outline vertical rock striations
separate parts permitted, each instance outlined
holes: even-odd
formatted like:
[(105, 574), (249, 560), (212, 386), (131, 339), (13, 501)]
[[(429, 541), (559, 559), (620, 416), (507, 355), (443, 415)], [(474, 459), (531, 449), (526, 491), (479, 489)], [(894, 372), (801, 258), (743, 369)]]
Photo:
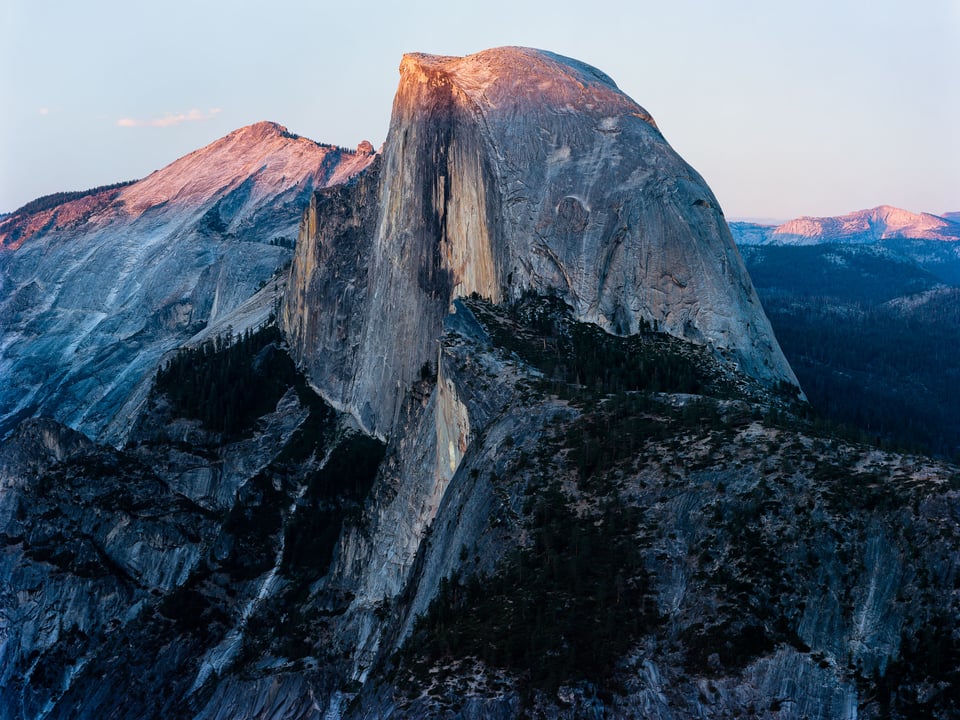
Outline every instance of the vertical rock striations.
[[(374, 658), (390, 644), (377, 614), (410, 585), (425, 538), (474, 439), (487, 431), (510, 394), (506, 385), (481, 392), (452, 369), (439, 343), (446, 324), (470, 335), (479, 331), (453, 300), (476, 293), (494, 302), (513, 300), (529, 292), (558, 295), (573, 308), (573, 316), (618, 334), (634, 334), (648, 324), (706, 346), (764, 384), (797, 383), (774, 338), (716, 202), (705, 183), (666, 143), (650, 116), (603, 74), (581, 63), (537, 50), (503, 48), (460, 59), (411, 54), (403, 58), (388, 138), (378, 161), (346, 185), (316, 192), (303, 218), (281, 318), (291, 351), (318, 390), (336, 407), (352, 413), (367, 431), (390, 439), (390, 450), (360, 528), (342, 536), (329, 579), (330, 586), (349, 591), (354, 598), (336, 633), (352, 662), (352, 676), (362, 679)], [(431, 573), (421, 591), (429, 599), (440, 577)]]
[[(647, 112), (620, 91), (609, 77), (588, 65), (547, 52), (521, 48), (500, 48), (461, 58), (406, 54), (379, 175), (355, 186), (355, 203), (342, 209), (339, 222), (318, 221), (317, 207), (331, 204), (329, 195), (317, 200), (306, 216), (288, 293), (287, 332), (318, 387), (334, 402), (352, 411), (368, 429), (384, 437), (395, 427), (403, 394), (425, 364), (436, 362), (436, 342), (452, 299), (475, 292), (494, 301), (517, 297), (527, 290), (558, 293), (581, 318), (616, 334), (632, 334), (648, 322), (671, 334), (702, 344), (735, 361), (745, 373), (769, 383), (797, 383), (775, 340), (716, 201), (703, 179), (672, 150)], [(341, 270), (351, 257), (363, 258), (349, 277), (324, 275), (328, 269)], [(361, 323), (359, 334), (344, 334)], [(334, 288), (343, 289), (330, 305)]]
[(363, 313), (367, 303), (368, 264), (376, 219), (377, 191), (381, 163), (378, 159), (352, 182), (315, 193), (302, 219), (281, 317), (291, 354), (298, 363), (310, 369), (315, 382), (322, 384), (324, 392), (335, 405), (344, 406), (357, 367), (359, 344), (365, 321)]

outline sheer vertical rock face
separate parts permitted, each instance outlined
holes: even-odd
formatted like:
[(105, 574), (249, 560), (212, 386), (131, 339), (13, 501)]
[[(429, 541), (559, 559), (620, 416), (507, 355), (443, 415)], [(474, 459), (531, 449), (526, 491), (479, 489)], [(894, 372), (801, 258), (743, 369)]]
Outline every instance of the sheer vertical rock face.
[(339, 407), (346, 405), (357, 368), (360, 340), (366, 322), (368, 266), (377, 214), (377, 192), (381, 164), (379, 159), (352, 183), (330, 188), (315, 194), (302, 218), (281, 318), (292, 356), (303, 366), (333, 404)]
[[(636, 332), (645, 321), (665, 331), (709, 346), (734, 359), (746, 373), (767, 381), (797, 382), (774, 337), (716, 201), (703, 179), (672, 150), (647, 112), (620, 91), (609, 77), (586, 64), (539, 50), (503, 47), (462, 58), (411, 54), (404, 57), (375, 202), (365, 193), (363, 213), (376, 212), (375, 227), (367, 238), (358, 238), (352, 229), (371, 222), (366, 216), (341, 233), (318, 230), (297, 255), (289, 294), (297, 313), (320, 314), (322, 319), (286, 318), (288, 332), (301, 340), (297, 350), (322, 391), (355, 414), (368, 429), (386, 436), (396, 423), (399, 399), (424, 362), (434, 362), (438, 337), (452, 298), (476, 292), (497, 302), (527, 290), (558, 293), (575, 308), (577, 316), (621, 335)], [(309, 283), (329, 285), (333, 280), (304, 280), (322, 271), (323, 257), (369, 253), (365, 295), (360, 275), (336, 282), (355, 287), (331, 309), (302, 295)], [(341, 313), (347, 300), (365, 305), (363, 330), (333, 354), (334, 373), (324, 370), (334, 322), (326, 314)], [(321, 338), (296, 333), (296, 323), (328, 326)], [(303, 228), (309, 233), (315, 211), (313, 205)], [(350, 379), (339, 373), (341, 365), (354, 368)]]

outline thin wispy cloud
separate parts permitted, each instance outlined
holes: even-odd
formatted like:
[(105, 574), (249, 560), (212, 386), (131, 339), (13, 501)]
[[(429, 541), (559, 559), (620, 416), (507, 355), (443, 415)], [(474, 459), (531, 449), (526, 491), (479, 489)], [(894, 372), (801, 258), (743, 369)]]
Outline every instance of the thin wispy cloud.
[(220, 108), (214, 108), (204, 112), (198, 109), (192, 109), (187, 112), (174, 114), (169, 113), (161, 117), (144, 120), (131, 118), (122, 118), (117, 121), (117, 126), (122, 127), (166, 127), (175, 126), (187, 122), (201, 121), (210, 119), (222, 111)]

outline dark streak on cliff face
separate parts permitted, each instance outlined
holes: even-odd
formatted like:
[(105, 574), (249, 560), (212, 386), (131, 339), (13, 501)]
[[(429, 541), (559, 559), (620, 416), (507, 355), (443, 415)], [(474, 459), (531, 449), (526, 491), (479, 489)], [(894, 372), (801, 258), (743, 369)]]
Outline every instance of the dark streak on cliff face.
[[(407, 151), (419, 159), (426, 157), (429, 161), (420, 163), (414, 168), (418, 176), (414, 182), (413, 194), (419, 194), (422, 221), (422, 225), (415, 241), (421, 248), (417, 269), (418, 288), (429, 298), (438, 298), (448, 294), (451, 283), (442, 266), (440, 239), (445, 237), (447, 229), (447, 217), (446, 210), (450, 197), (448, 178), (450, 173), (449, 149), (454, 131), (455, 116), (453, 99), (449, 92), (449, 84), (442, 84), (443, 91), (431, 94), (425, 102), (428, 120), (424, 124), (423, 133)], [(434, 82), (442, 83), (438, 77)]]
[[(526, 292), (557, 293), (574, 308), (577, 318), (626, 336), (655, 321), (663, 331), (708, 346), (721, 357), (733, 357), (744, 372), (769, 384), (797, 382), (773, 337), (716, 202), (703, 180), (669, 147), (648, 114), (601, 73), (574, 60), (523, 48), (500, 48), (464, 58), (405, 55), (374, 199), (371, 179), (365, 180), (363, 239), (332, 231), (308, 216), (293, 272), (286, 323), (293, 330), (301, 313), (329, 314), (331, 306), (297, 279), (327, 270), (312, 261), (319, 243), (336, 243), (335, 253), (364, 257), (366, 269), (352, 276), (353, 288), (332, 306), (335, 313), (348, 300), (363, 319), (363, 330), (341, 345), (298, 343), (299, 358), (317, 387), (336, 405), (353, 413), (366, 429), (384, 438), (395, 431), (401, 401), (425, 363), (436, 364), (437, 342), (452, 299), (476, 293), (498, 303)], [(328, 325), (329, 317), (308, 321)]]
[(383, 158), (347, 187), (319, 193), (304, 217), (286, 300), (283, 323), (298, 361), (308, 372), (313, 382), (334, 404), (352, 411), (367, 430), (387, 436), (395, 425), (403, 394), (417, 378), (424, 364), (437, 365), (437, 341), (453, 298), (476, 291), (497, 301), (506, 295), (509, 277), (502, 233), (498, 193), (494, 193), (493, 149), (483, 136), (479, 109), (441, 70), (405, 65)]

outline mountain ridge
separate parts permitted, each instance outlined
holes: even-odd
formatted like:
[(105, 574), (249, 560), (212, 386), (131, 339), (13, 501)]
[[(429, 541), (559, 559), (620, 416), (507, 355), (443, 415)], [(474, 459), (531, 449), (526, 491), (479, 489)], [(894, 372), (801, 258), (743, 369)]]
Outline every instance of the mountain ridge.
[[(110, 209), (135, 215), (155, 206), (171, 202), (179, 205), (202, 204), (214, 193), (242, 178), (262, 172), (261, 180), (274, 185), (287, 174), (306, 177), (315, 171), (310, 168), (323, 165), (323, 155), (332, 151), (358, 157), (357, 165), (362, 165), (362, 158), (372, 152), (372, 147), (365, 141), (357, 151), (315, 141), (288, 131), (286, 127), (272, 121), (260, 121), (237, 129), (203, 147), (193, 151), (142, 178), (84, 191), (55, 193), (30, 202), (0, 218), (0, 249), (14, 250), (36, 233), (63, 229), (77, 223), (90, 221), (97, 213)], [(336, 167), (323, 183), (334, 184), (344, 181), (356, 170), (349, 163)], [(270, 160), (287, 141), (292, 141), (298, 150), (280, 162)], [(50, 207), (33, 211), (32, 206), (39, 200), (56, 202)], [(67, 197), (61, 203), (54, 200), (61, 195)], [(112, 215), (100, 221), (115, 220)]]
[(175, 161), (139, 181), (67, 201), (32, 213), (16, 213), (0, 221), (0, 316), (4, 321), (0, 338), (0, 366), (11, 381), (0, 388), (0, 435), (7, 433), (19, 419), (41, 411), (97, 438), (105, 433), (119, 443), (162, 355), (243, 302), (287, 261), (302, 209), (315, 188), (344, 181), (371, 163), (375, 156), (368, 142), (358, 152), (318, 143), (292, 134), (278, 123), (262, 122), (239, 129)]
[(856, 211), (840, 216), (818, 217), (802, 216), (774, 226), (745, 222), (731, 222), (730, 227), (738, 244), (751, 245), (802, 245), (832, 243), (850, 243), (867, 244), (896, 239), (907, 239), (949, 242), (960, 241), (960, 229), (955, 220), (930, 213), (915, 213), (888, 205), (883, 205), (872, 208)]

